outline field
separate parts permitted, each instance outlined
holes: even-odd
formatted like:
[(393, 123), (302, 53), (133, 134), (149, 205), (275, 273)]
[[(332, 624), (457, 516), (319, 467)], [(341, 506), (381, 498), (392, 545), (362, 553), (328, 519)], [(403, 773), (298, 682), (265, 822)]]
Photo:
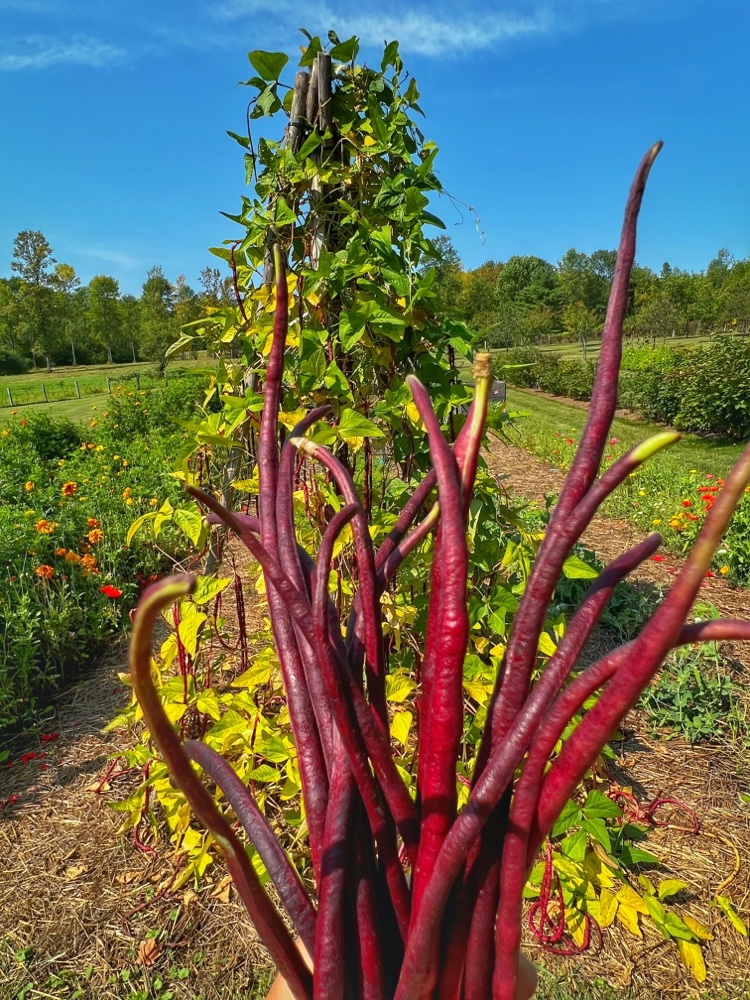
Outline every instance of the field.
[[(587, 343), (585, 353), (583, 346), (580, 341), (564, 343), (541, 343), (537, 345), (540, 350), (546, 353), (556, 354), (563, 358), (579, 360), (585, 357), (591, 360), (597, 360), (601, 344), (600, 340), (593, 340)], [(692, 348), (711, 342), (711, 337), (676, 337), (647, 339), (631, 337), (624, 340), (624, 347), (663, 346)], [(497, 353), (502, 355), (502, 348)]]
[[(165, 376), (153, 362), (140, 362), (129, 364), (84, 366), (68, 369), (39, 370), (22, 375), (0, 376), (0, 423), (13, 411), (23, 406), (25, 413), (38, 409), (48, 409), (50, 413), (78, 420), (88, 416), (94, 403), (86, 397), (106, 395), (118, 386), (126, 386), (132, 389), (150, 388), (161, 383)], [(198, 371), (206, 368), (207, 360), (204, 352), (202, 357), (174, 362), (166, 367), (166, 377), (177, 377), (182, 371)]]

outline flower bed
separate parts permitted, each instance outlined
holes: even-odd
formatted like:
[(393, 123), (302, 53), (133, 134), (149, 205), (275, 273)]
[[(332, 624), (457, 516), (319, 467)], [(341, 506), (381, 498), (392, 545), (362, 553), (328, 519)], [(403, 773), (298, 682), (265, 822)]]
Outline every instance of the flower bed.
[(142, 584), (170, 565), (169, 556), (179, 556), (186, 543), (176, 531), (164, 531), (158, 549), (140, 540), (126, 547), (127, 530), (135, 517), (182, 493), (180, 484), (168, 473), (180, 443), (180, 430), (170, 412), (187, 417), (204, 383), (191, 377), (158, 393), (121, 392), (107, 400), (108, 407), (84, 426), (38, 414), (16, 414), (2, 432), (0, 459), (0, 624), (0, 728), (22, 725), (30, 720), (60, 684), (77, 673), (101, 652), (106, 638), (125, 626)]

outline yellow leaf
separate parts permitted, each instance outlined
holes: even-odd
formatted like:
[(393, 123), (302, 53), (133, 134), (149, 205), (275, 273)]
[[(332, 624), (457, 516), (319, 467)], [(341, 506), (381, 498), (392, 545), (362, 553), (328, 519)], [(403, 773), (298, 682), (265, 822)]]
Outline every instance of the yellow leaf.
[(393, 737), (399, 741), (402, 745), (406, 746), (413, 719), (413, 714), (409, 711), (395, 712), (391, 726), (391, 732)]
[(619, 904), (615, 894), (606, 888), (602, 888), (599, 900), (599, 918), (598, 923), (602, 928), (606, 928), (610, 926), (615, 918)]
[(364, 139), (364, 143), (365, 147), (370, 147), (376, 145), (377, 141), (370, 135), (366, 135)]
[(68, 880), (72, 880), (77, 878), (88, 870), (88, 866), (84, 864), (69, 866), (65, 871), (65, 878)]
[(593, 884), (602, 889), (611, 889), (615, 883), (615, 874), (603, 861), (601, 857), (593, 851), (587, 853), (586, 857), (582, 863), (582, 867), (585, 874)]
[(490, 657), (502, 658), (505, 653), (506, 647), (503, 643), (499, 643), (490, 650)]
[(628, 885), (623, 885), (617, 893), (617, 898), (620, 903), (644, 915), (648, 915), (648, 910), (641, 896), (637, 893)]
[(582, 948), (585, 938), (585, 917), (582, 911), (575, 909), (570, 909), (566, 907), (566, 919), (567, 929), (575, 943)]
[(545, 656), (552, 656), (556, 651), (557, 647), (547, 632), (543, 632), (540, 637), (538, 650)]
[(713, 940), (713, 933), (699, 921), (690, 915), (685, 914), (682, 918), (687, 927), (698, 937), (704, 940)]
[(490, 692), (482, 682), (476, 679), (470, 679), (464, 678), (463, 682), (463, 686), (471, 698), (478, 702), (481, 706), (486, 703), (490, 696)]
[(705, 964), (700, 946), (696, 943), (680, 939), (677, 939), (676, 943), (683, 963), (687, 969), (691, 972), (698, 983), (703, 983), (706, 978), (706, 969)]
[(746, 938), (748, 937), (748, 927), (737, 913), (728, 897), (717, 895), (716, 902), (732, 925), (740, 934)]
[(620, 903), (616, 912), (617, 919), (635, 936), (642, 938), (642, 933), (639, 926), (638, 919), (638, 912), (634, 909), (624, 904)]
[(483, 654), (489, 645), (490, 640), (484, 636), (478, 636), (473, 638), (474, 645), (476, 649), (479, 654)]
[(411, 422), (421, 429), (422, 427), (422, 423), (418, 408), (417, 408), (415, 402), (411, 401), (406, 404), (406, 413)]

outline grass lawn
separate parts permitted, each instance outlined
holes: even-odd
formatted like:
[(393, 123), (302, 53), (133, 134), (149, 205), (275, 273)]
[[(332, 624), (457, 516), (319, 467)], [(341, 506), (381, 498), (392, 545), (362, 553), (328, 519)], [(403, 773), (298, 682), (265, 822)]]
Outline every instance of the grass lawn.
[[(657, 338), (655, 345), (653, 339), (633, 338), (626, 338), (623, 345), (625, 349), (656, 346), (661, 347), (666, 346), (691, 348), (701, 346), (711, 342), (711, 337), (691, 337)], [(585, 356), (580, 342), (567, 343), (539, 344), (535, 345), (541, 352), (557, 354), (566, 360), (581, 360)], [(586, 357), (590, 360), (596, 360), (600, 352), (601, 342), (597, 340), (589, 342), (587, 346)], [(503, 354), (502, 348), (495, 353)]]
[[(537, 443), (534, 451), (557, 432), (565, 438), (570, 436), (579, 439), (587, 417), (587, 409), (518, 389), (507, 387), (508, 409), (524, 411), (527, 415), (518, 419), (516, 426), (520, 443), (525, 447), (531, 443)], [(739, 457), (744, 447), (742, 443), (685, 434), (679, 442), (661, 453), (658, 462), (665, 470), (678, 475), (689, 474), (690, 470), (724, 476)], [(621, 449), (628, 449), (650, 436), (665, 430), (663, 426), (643, 421), (615, 418), (610, 436), (618, 438)], [(549, 457), (547, 452), (541, 457)]]
[[(42, 370), (14, 376), (0, 376), (0, 423), (10, 420), (13, 411), (27, 412), (44, 409), (55, 415), (78, 421), (89, 419), (93, 408), (103, 408), (109, 387), (125, 384), (134, 389), (138, 384), (143, 388), (150, 388), (161, 383), (164, 377), (154, 362), (141, 362), (134, 364), (105, 365), (55, 369), (50, 373)], [(175, 377), (184, 371), (193, 371), (214, 366), (214, 362), (203, 351), (196, 360), (190, 359), (171, 363), (167, 369), (167, 377)], [(47, 394), (47, 401), (44, 400), (43, 385)], [(78, 390), (82, 398), (78, 398)]]

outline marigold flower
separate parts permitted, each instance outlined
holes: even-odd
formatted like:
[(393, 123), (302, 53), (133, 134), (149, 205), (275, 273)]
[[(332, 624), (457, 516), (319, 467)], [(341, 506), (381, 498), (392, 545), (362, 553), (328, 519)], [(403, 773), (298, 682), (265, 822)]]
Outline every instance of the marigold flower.
[(59, 557), (64, 557), (67, 551), (64, 547), (60, 547), (55, 550), (55, 555)]
[(656, 518), (652, 520), (652, 525), (659, 525), (663, 522), (661, 518)]
[(723, 575), (727, 575), (730, 571), (730, 570), (729, 566), (725, 564), (721, 567), (719, 572)]
[(7, 429), (3, 429), (2, 432), (2, 437), (8, 437), (9, 435), (9, 433)]
[(47, 535), (52, 534), (57, 527), (59, 527), (59, 522), (49, 521), (45, 519), (42, 519), (36, 523), (36, 530), (38, 533)]
[(122, 498), (126, 500), (131, 496), (132, 492), (132, 488), (128, 487), (123, 491), (122, 496)]
[(97, 421), (95, 420), (91, 420), (89, 425), (91, 429), (92, 428), (95, 428), (97, 425)]
[(72, 496), (77, 492), (78, 488), (77, 484), (74, 482), (66, 482), (62, 488), (62, 494), (67, 497)]
[(95, 450), (98, 452), (102, 452), (104, 451), (104, 447), (102, 444), (98, 444), (100, 445), (97, 445)]
[(87, 537), (89, 541), (93, 544), (99, 543), (103, 540), (104, 536), (103, 532), (99, 529), (93, 529), (88, 533)]
[(565, 443), (569, 445), (572, 445), (573, 443), (573, 439), (569, 437), (565, 439)]
[(86, 572), (98, 573), (97, 562), (97, 558), (87, 552), (81, 559), (81, 565)]
[(100, 521), (97, 519), (92, 517), (87, 519), (87, 525), (91, 528), (100, 528)]
[(24, 488), (28, 492), (32, 491), (35, 487), (35, 483), (32, 481), (27, 481)]
[(122, 596), (123, 591), (113, 586), (113, 585), (108, 584), (100, 588), (100, 591), (106, 596), (112, 599), (116, 599)]
[(66, 553), (64, 558), (67, 563), (71, 563), (76, 564), (81, 562), (81, 556), (77, 553), (71, 550)]
[(127, 506), (131, 506), (134, 504), (134, 500), (131, 498), (127, 498), (125, 501), (125, 502)]
[(22, 419), (20, 422), (20, 426), (23, 427), (27, 426), (27, 421), (26, 419)]
[(53, 577), (55, 572), (53, 567), (45, 564), (43, 564), (36, 567), (34, 571), (37, 576), (44, 579), (49, 579)]

